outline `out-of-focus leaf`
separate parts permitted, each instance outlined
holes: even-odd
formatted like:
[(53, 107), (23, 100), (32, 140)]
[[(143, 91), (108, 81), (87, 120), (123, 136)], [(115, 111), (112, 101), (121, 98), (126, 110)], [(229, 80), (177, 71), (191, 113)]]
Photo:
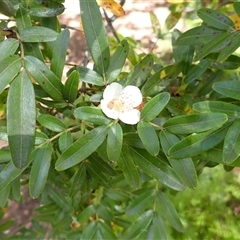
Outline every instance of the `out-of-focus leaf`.
[(60, 79), (62, 78), (63, 69), (64, 67), (67, 50), (68, 45), (70, 36), (70, 33), (68, 29), (65, 29), (59, 34), (54, 44), (52, 55), (51, 65), (50, 69), (54, 72), (56, 76)]
[(88, 122), (99, 125), (106, 125), (110, 123), (112, 121), (104, 115), (100, 108), (88, 106), (78, 107), (74, 112), (74, 115), (78, 118), (87, 122)]
[(126, 14), (125, 13), (125, 12), (121, 5), (117, 2), (113, 0), (97, 0), (98, 5), (104, 9), (113, 13), (115, 16), (120, 17)]
[(112, 125), (111, 126), (108, 133), (107, 142), (107, 152), (109, 160), (113, 161), (117, 161), (119, 158), (121, 154), (122, 144), (123, 138), (123, 134), (121, 126), (117, 123), (116, 123)]
[(93, 238), (97, 230), (97, 222), (95, 221), (93, 221), (89, 223), (83, 231), (81, 238), (84, 239), (95, 239)]
[(114, 233), (113, 229), (110, 228), (106, 223), (107, 222), (99, 221), (98, 222), (98, 226), (101, 231), (103, 236), (104, 236), (104, 240), (105, 239), (117, 240), (118, 239)]
[(63, 88), (63, 93), (64, 99), (68, 100), (71, 104), (72, 103), (76, 100), (78, 92), (79, 82), (80, 75), (79, 74), (75, 69), (73, 72), (71, 72), (67, 79), (65, 84)]
[(110, 53), (107, 35), (105, 27), (103, 23), (101, 14), (98, 6), (96, 2), (97, 1), (80, 1), (81, 14), (81, 18), (84, 31), (88, 47), (94, 62), (100, 74), (105, 75), (107, 71), (110, 61)]
[(97, 210), (97, 214), (105, 221), (112, 221), (113, 219), (113, 213), (112, 213), (110, 208), (106, 205), (108, 204), (104, 205), (106, 204), (100, 204), (99, 206), (98, 204)]
[(223, 162), (228, 164), (236, 160), (240, 155), (240, 150), (239, 146), (240, 142), (240, 120), (238, 119), (234, 121), (234, 122), (229, 128), (224, 140), (223, 153)]
[(147, 153), (145, 150), (139, 149), (130, 148), (130, 151), (132, 156), (134, 160), (137, 164), (146, 174), (162, 183), (163, 184), (175, 190), (180, 191), (184, 190), (186, 188), (185, 187), (172, 168), (168, 165), (162, 161), (162, 160)]
[(117, 161), (118, 164), (120, 169), (122, 170), (126, 180), (130, 186), (131, 186), (134, 188), (138, 188), (140, 182), (138, 169), (130, 152), (130, 149), (124, 145), (122, 147), (122, 151), (120, 157)]
[(170, 13), (166, 19), (165, 22), (165, 27), (169, 30), (171, 30), (178, 22), (182, 15), (182, 12), (170, 12)]
[(58, 141), (58, 145), (61, 152), (63, 152), (72, 145), (73, 141), (72, 134), (69, 132), (65, 132), (59, 137)]
[(20, 176), (19, 176), (13, 180), (10, 185), (11, 185), (11, 196), (13, 200), (18, 202), (18, 200), (19, 202), (22, 196), (21, 195), (21, 187)]
[(40, 26), (34, 26), (23, 29), (22, 32), (21, 30), (20, 37), (22, 42), (48, 42), (55, 41), (58, 35), (58, 33), (48, 28)]
[(159, 152), (160, 148), (159, 145), (159, 141), (158, 137), (154, 128), (150, 123), (146, 122), (140, 121), (137, 126), (137, 131), (140, 138), (143, 144), (146, 149), (151, 155), (156, 156)]
[(30, 74), (39, 84), (54, 100), (61, 100), (63, 99), (62, 92), (63, 86), (59, 78), (42, 62), (36, 58), (31, 56), (26, 56), (25, 59), (24, 63), (27, 70)]
[(89, 218), (96, 213), (96, 209), (94, 205), (90, 205), (87, 207), (82, 211), (80, 213), (77, 217), (77, 221), (82, 223), (83, 222), (89, 221), (88, 220)]
[(11, 17), (15, 15), (15, 9), (13, 5), (10, 0), (1, 0), (0, 3), (0, 13), (1, 13), (9, 17)]
[(233, 30), (234, 28), (234, 24), (231, 19), (227, 16), (223, 14), (219, 11), (211, 9), (205, 8), (203, 8), (199, 10), (198, 9), (197, 13), (200, 18), (208, 25), (216, 28), (222, 30)]
[(18, 73), (21, 67), (21, 59), (20, 57), (16, 55), (12, 55), (1, 60), (0, 63), (0, 93), (2, 93), (5, 88), (15, 77)]
[(209, 130), (218, 128), (220, 127), (228, 120), (227, 115), (220, 113), (201, 113), (199, 114), (195, 114), (180, 116), (175, 117), (168, 120), (164, 123), (163, 127), (168, 131), (175, 134), (186, 134), (202, 132)]
[(110, 83), (114, 81), (120, 73), (125, 63), (128, 53), (129, 49), (129, 45), (127, 41), (128, 40), (124, 40), (120, 42), (112, 57), (110, 63), (109, 67), (106, 73), (107, 84), (108, 83)]
[(11, 84), (8, 96), (7, 105), (7, 125), (8, 135), (10, 150), (12, 156), (12, 160), (16, 167), (21, 168), (25, 167), (27, 163), (34, 144), (35, 129), (36, 121), (36, 116), (35, 95), (33, 87), (30, 79), (25, 71), (21, 71)]
[(47, 114), (42, 114), (37, 117), (37, 121), (44, 127), (45, 127), (50, 130), (56, 132), (60, 132), (65, 131), (67, 127), (66, 126), (64, 122), (58, 118), (54, 116)]
[(235, 99), (240, 100), (240, 82), (236, 80), (234, 81), (229, 81), (217, 82), (213, 84), (213, 90), (225, 96)]
[(150, 13), (149, 11), (151, 23), (153, 30), (154, 33), (157, 38), (160, 38), (161, 36), (161, 25), (159, 20), (156, 14), (152, 11)]
[(52, 149), (52, 145), (51, 142), (47, 142), (47, 143), (36, 149), (34, 155), (34, 160), (31, 169), (29, 179), (29, 193), (32, 198), (37, 198), (42, 192), (45, 186), (47, 179), (50, 166), (51, 162)]
[[(0, 225), (0, 232), (2, 232), (7, 231), (10, 227), (11, 229), (11, 227), (14, 223), (15, 222), (14, 219), (9, 219), (11, 220), (8, 220)], [(5, 197), (8, 196), (6, 193)], [(2, 207), (4, 206), (1, 206), (1, 203), (0, 206)]]
[(0, 150), (0, 163), (5, 163), (11, 161), (12, 158), (11, 157), (9, 149), (5, 149), (3, 148), (1, 149)]
[(141, 120), (143, 120), (147, 122), (152, 120), (159, 115), (159, 114), (164, 108), (167, 104), (170, 99), (170, 94), (166, 92), (162, 93), (161, 93), (152, 98), (144, 107), (141, 112)]
[(5, 207), (5, 206), (7, 203), (9, 197), (11, 186), (11, 184), (7, 185), (4, 189), (0, 191), (0, 206), (1, 208)]
[(203, 102), (198, 102), (194, 104), (193, 105), (193, 109), (198, 112), (205, 113), (223, 113), (227, 115), (229, 117), (240, 117), (240, 107), (236, 105), (229, 103), (221, 101), (201, 101)]
[(17, 39), (9, 38), (11, 39), (7, 39), (1, 42), (0, 43), (0, 53), (1, 51), (0, 61), (5, 58), (10, 56), (14, 54), (19, 46), (19, 41)]
[(89, 132), (83, 135), (68, 148), (58, 159), (55, 166), (58, 172), (69, 168), (81, 162), (82, 161), (91, 154), (101, 145), (104, 140), (106, 136), (108, 131), (108, 127), (106, 126), (103, 126), (96, 128)]

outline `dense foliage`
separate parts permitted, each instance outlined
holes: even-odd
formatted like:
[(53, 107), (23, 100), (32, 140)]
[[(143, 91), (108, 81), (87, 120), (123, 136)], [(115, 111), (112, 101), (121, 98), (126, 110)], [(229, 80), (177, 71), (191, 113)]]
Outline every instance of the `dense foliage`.
[[(84, 65), (74, 66), (67, 72), (66, 81), (62, 81), (69, 40), (69, 30), (60, 26), (57, 16), (64, 12), (64, 0), (41, 1), (37, 0), (0, 0), (0, 12), (16, 22), (14, 27), (8, 27), (9, 20), (0, 20), (0, 108), (1, 112), (0, 139), (7, 142), (10, 146), (0, 149), (0, 202), (2, 218), (8, 206), (8, 199), (18, 202), (24, 200), (21, 194), (21, 189), (27, 186), (30, 197), (39, 200), (40, 206), (35, 211), (31, 229), (19, 228), (18, 238), (43, 239), (46, 235), (45, 223), (51, 229), (48, 233), (48, 239), (155, 239), (180, 238), (184, 228), (179, 216), (185, 221), (184, 225), (189, 226), (191, 218), (183, 214), (184, 207), (178, 205), (175, 199), (190, 198), (196, 190), (198, 178), (206, 167), (221, 165), (228, 171), (240, 166), (240, 88), (239, 69), (240, 59), (236, 52), (240, 44), (240, 2), (230, 3), (222, 6), (218, 5), (203, 6), (199, 3), (193, 9), (190, 3), (176, 3), (172, 0), (170, 7), (171, 13), (166, 21), (166, 29), (171, 30), (185, 12), (185, 18), (198, 20), (191, 29), (183, 33), (176, 29), (170, 32), (172, 48), (171, 57), (161, 58), (153, 50), (151, 54), (137, 53), (135, 39), (125, 38), (114, 32), (114, 37), (108, 36), (99, 6), (111, 10), (118, 10), (113, 14), (121, 16), (125, 13), (119, 4), (112, 1), (79, 0), (82, 28), (93, 64), (93, 68)], [(112, 117), (107, 117), (101, 107), (103, 100), (109, 97), (103, 91), (117, 81), (124, 88), (130, 85), (139, 88), (143, 97), (142, 103), (137, 107), (133, 104), (132, 108), (140, 118), (135, 125)], [(166, 37), (159, 27), (157, 16), (151, 13), (152, 26), (157, 38), (162, 39)], [(114, 97), (106, 106), (110, 109), (121, 109), (122, 99)], [(10, 220), (0, 225), (0, 238), (7, 238), (7, 231), (13, 222)], [(201, 238), (207, 234), (203, 231), (197, 235), (195, 231), (188, 231), (192, 237)], [(240, 197), (231, 192), (236, 200)]]

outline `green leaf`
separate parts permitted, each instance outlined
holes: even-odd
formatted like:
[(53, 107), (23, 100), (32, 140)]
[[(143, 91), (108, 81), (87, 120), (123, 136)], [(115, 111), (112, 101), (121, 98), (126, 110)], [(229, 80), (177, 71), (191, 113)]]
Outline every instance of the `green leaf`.
[(219, 101), (201, 101), (203, 102), (198, 102), (194, 104), (193, 105), (193, 109), (198, 112), (207, 113), (223, 113), (225, 114), (229, 117), (240, 117), (240, 107), (236, 105), (230, 103)]
[(161, 214), (171, 225), (173, 228), (180, 232), (184, 231), (183, 230), (183, 227), (177, 212), (174, 206), (171, 201), (167, 196), (167, 195), (161, 192), (158, 192), (157, 197), (157, 207), (158, 207)]
[(15, 15), (15, 9), (12, 3), (10, 2), (12, 1), (6, 0), (1, 0), (0, 3), (0, 13), (1, 13), (9, 17), (11, 17)]
[(130, 133), (125, 133), (123, 136), (124, 140), (124, 144), (125, 143), (133, 147), (145, 149), (145, 148), (140, 138), (139, 139), (139, 135), (137, 133), (129, 132)]
[(15, 201), (19, 202), (20, 201), (22, 197), (21, 192), (21, 187), (20, 176), (18, 176), (18, 177), (14, 179), (11, 183), (11, 195), (10, 199), (11, 198)]
[[(176, 173), (181, 180), (182, 180), (184, 184), (190, 188), (195, 188), (197, 184), (197, 175), (195, 167), (193, 162), (191, 158), (186, 158), (175, 160), (177, 159), (168, 158), (168, 160)], [(177, 136), (174, 135), (164, 130), (160, 132), (160, 140), (162, 148), (166, 156), (168, 155), (168, 152), (171, 147), (176, 144), (180, 141)]]
[(131, 187), (135, 188), (135, 189), (139, 187), (140, 181), (139, 177), (139, 173), (133, 158), (130, 152), (130, 149), (124, 145), (122, 147), (122, 151), (120, 157), (117, 161), (119, 168), (122, 170), (126, 180)]
[(234, 2), (233, 5), (234, 9), (238, 15), (239, 17), (240, 15), (240, 3), (238, 2)]
[(29, 193), (32, 198), (38, 198), (39, 196), (42, 192), (45, 186), (47, 179), (50, 166), (51, 162), (52, 149), (52, 145), (51, 142), (47, 142), (47, 143), (36, 149), (34, 155), (34, 160), (31, 169), (29, 179)]
[(166, 130), (172, 133), (177, 134), (188, 134), (202, 132), (213, 129), (216, 129), (220, 127), (228, 120), (227, 115), (220, 113), (201, 113), (199, 114), (194, 114), (181, 116), (177, 116), (166, 121), (163, 126)]
[(20, 57), (16, 55), (12, 55), (1, 60), (0, 63), (0, 94), (2, 93), (5, 88), (15, 77), (18, 73), (21, 67), (21, 59)]
[(39, 26), (33, 26), (24, 29), (21, 31), (20, 36), (22, 42), (48, 42), (55, 41), (58, 35), (58, 33), (51, 29), (45, 27)]
[(0, 150), (0, 163), (6, 163), (11, 161), (12, 160), (9, 149), (3, 148), (1, 149)]
[(184, 190), (186, 188), (185, 187), (172, 168), (161, 160), (160, 158), (152, 156), (145, 151), (146, 150), (130, 148), (130, 151), (134, 160), (137, 164), (146, 174), (162, 183), (163, 184), (175, 190), (180, 191)]
[(96, 66), (100, 73), (100, 74), (105, 75), (106, 72), (108, 68), (110, 60), (110, 53), (107, 35), (106, 30), (103, 23), (101, 14), (98, 6), (96, 2), (97, 1), (80, 1), (81, 17), (83, 27), (89, 51), (90, 51), (91, 55)]
[(73, 141), (72, 134), (69, 132), (65, 132), (62, 134), (61, 135), (58, 140), (58, 145), (59, 149), (61, 152), (61, 153), (63, 152), (72, 145)]
[(210, 61), (208, 59), (204, 59), (200, 61), (201, 62), (191, 68), (186, 75), (184, 79), (184, 82), (188, 84), (190, 83), (199, 77), (207, 70), (210, 65)]
[(141, 215), (131, 224), (129, 228), (127, 228), (122, 237), (124, 239), (135, 239), (141, 232), (146, 230), (152, 220), (153, 214), (152, 210), (149, 210), (147, 211)]
[(228, 129), (228, 125), (225, 126), (215, 131), (210, 131), (197, 134), (193, 134), (183, 139), (178, 143), (171, 147), (169, 151), (169, 154), (171, 158), (178, 158), (176, 159), (194, 156), (198, 154), (206, 151), (212, 148), (221, 142), (225, 137), (226, 133)]
[(46, 92), (55, 100), (61, 100), (63, 99), (62, 92), (63, 86), (59, 78), (42, 62), (36, 58), (31, 56), (26, 56), (25, 59), (24, 63), (27, 70), (30, 74)]
[(141, 112), (141, 120), (146, 121), (146, 122), (151, 121), (156, 117), (159, 115), (159, 114), (164, 108), (166, 106), (170, 99), (170, 94), (166, 92), (162, 92), (164, 93), (160, 93), (154, 97), (148, 102), (147, 103), (144, 107)]
[(129, 46), (127, 40), (122, 40), (119, 44), (112, 57), (110, 63), (109, 67), (106, 73), (106, 77), (107, 81), (108, 84), (114, 81), (120, 73), (124, 65), (128, 54), (129, 48)]
[(127, 207), (126, 210), (126, 214), (130, 215), (134, 214), (138, 214), (138, 213), (143, 211), (150, 207), (151, 205), (152, 207), (155, 197), (155, 191), (153, 190), (147, 190), (145, 191), (134, 199)]
[(234, 121), (234, 122), (230, 127), (227, 132), (224, 140), (223, 153), (223, 162), (227, 164), (231, 163), (237, 159), (240, 155), (240, 150), (239, 146), (240, 142), (240, 120), (238, 119)]
[(89, 223), (83, 231), (81, 238), (84, 239), (95, 239), (93, 238), (97, 230), (97, 222), (95, 221), (93, 221)]
[(95, 71), (82, 66), (78, 66), (73, 69), (76, 69), (80, 74), (80, 80), (86, 83), (92, 84), (98, 86), (104, 86), (104, 80), (103, 78), (100, 74)]
[(21, 168), (25, 167), (27, 163), (34, 144), (36, 117), (35, 94), (31, 81), (25, 71), (21, 71), (11, 84), (10, 89), (8, 94), (7, 107), (7, 113), (8, 111), (7, 120), (7, 127), (8, 135), (10, 150), (12, 156), (12, 160), (16, 167)]
[(163, 240), (167, 239), (167, 235), (163, 220), (161, 216), (156, 212), (153, 213), (153, 218), (152, 223), (154, 235), (154, 239), (163, 239)]
[(216, 28), (222, 30), (233, 30), (234, 28), (234, 24), (230, 18), (218, 11), (211, 9), (205, 8), (203, 8), (199, 10), (198, 9), (197, 13), (200, 18), (208, 25)]
[(89, 132), (83, 135), (68, 148), (58, 159), (55, 166), (57, 171), (61, 171), (69, 168), (79, 163), (94, 152), (102, 143), (104, 141), (108, 131), (108, 127), (106, 126), (101, 126), (97, 128), (96, 128)]
[(136, 65), (134, 67), (128, 75), (126, 82), (125, 81), (124, 86), (131, 85), (137, 86), (137, 87), (143, 84), (147, 79), (152, 69), (153, 65), (153, 56), (149, 54), (144, 58)]
[(123, 138), (123, 133), (120, 124), (116, 123), (112, 125), (111, 126), (108, 133), (107, 142), (107, 154), (110, 161), (117, 161), (119, 158), (121, 154)]
[(217, 82), (213, 84), (213, 90), (225, 96), (235, 99), (240, 100), (240, 82), (236, 80), (232, 80), (234, 81), (229, 81)]
[(46, 114), (42, 114), (37, 117), (37, 121), (44, 127), (52, 131), (56, 132), (60, 132), (65, 131), (67, 127), (66, 126), (64, 122), (58, 118), (54, 116)]
[(76, 100), (78, 92), (79, 84), (79, 80), (80, 76), (78, 72), (75, 70), (72, 72), (71, 72), (67, 79), (65, 84), (63, 88), (63, 93), (64, 99), (68, 100), (71, 104), (72, 103)]
[(144, 146), (149, 153), (154, 156), (158, 155), (160, 149), (159, 145), (159, 141), (158, 137), (154, 128), (150, 123), (146, 122), (140, 121), (137, 126), (137, 131), (140, 138)]
[(69, 44), (70, 33), (68, 29), (65, 29), (59, 34), (54, 44), (52, 55), (51, 65), (50, 69), (54, 72), (56, 76), (60, 79), (62, 78), (63, 69), (65, 64), (65, 60), (67, 52), (68, 42)]
[(4, 189), (0, 191), (0, 207), (3, 208), (5, 207), (8, 201), (11, 188), (11, 187), (10, 183), (9, 185), (7, 185)]
[(108, 239), (115, 240), (119, 239), (115, 236), (113, 229), (109, 227), (106, 223), (107, 222), (99, 221), (98, 222), (98, 227), (101, 231), (101, 232), (104, 237), (104, 239)]
[(3, 59), (12, 55), (15, 53), (19, 46), (19, 41), (17, 39), (11, 38), (6, 40), (5, 40), (1, 42), (0, 43), (0, 53), (1, 51), (0, 62)]
[(112, 121), (104, 115), (101, 109), (97, 107), (85, 106), (84, 107), (80, 107), (78, 108), (74, 111), (74, 115), (78, 118), (84, 121), (99, 125), (106, 125), (110, 123)]
[(80, 213), (77, 217), (77, 221), (82, 223), (88, 221), (90, 217), (96, 213), (96, 209), (94, 205), (90, 205), (88, 206), (82, 211)]
[(165, 21), (165, 23), (164, 27), (168, 28), (167, 29), (167, 30), (171, 30), (178, 22), (182, 15), (182, 12), (175, 12), (171, 11), (167, 17)]

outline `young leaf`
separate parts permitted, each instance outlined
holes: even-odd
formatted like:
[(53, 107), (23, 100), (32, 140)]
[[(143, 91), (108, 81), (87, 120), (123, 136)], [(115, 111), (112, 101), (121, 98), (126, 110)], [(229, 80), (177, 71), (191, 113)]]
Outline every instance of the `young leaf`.
[(51, 67), (50, 68), (60, 80), (62, 77), (63, 69), (65, 64), (65, 60), (67, 51), (68, 43), (69, 43), (70, 33), (68, 29), (65, 29), (59, 34), (54, 44), (52, 55)]
[(51, 162), (52, 149), (52, 145), (51, 142), (47, 142), (47, 143), (41, 146), (41, 148), (36, 149), (34, 155), (34, 159), (30, 173), (29, 180), (29, 193), (32, 198), (38, 198), (39, 196), (42, 192), (45, 186), (47, 179), (50, 166)]
[(164, 108), (167, 104), (170, 99), (170, 94), (166, 92), (162, 92), (164, 93), (160, 93), (151, 99), (144, 107), (141, 112), (141, 120), (143, 120), (147, 122), (151, 121), (156, 117), (159, 115), (159, 114)]
[(127, 40), (122, 40), (119, 44), (119, 45), (115, 51), (111, 59), (109, 67), (106, 73), (106, 77), (107, 81), (108, 84), (114, 81), (120, 73), (124, 65), (128, 54), (129, 48), (129, 46)]
[(44, 127), (51, 130), (52, 131), (57, 132), (61, 132), (65, 130), (67, 128), (64, 122), (58, 118), (54, 116), (46, 114), (42, 114), (37, 117), (37, 121)]
[(9, 142), (10, 150), (12, 156), (12, 160), (16, 167), (21, 168), (25, 167), (27, 163), (34, 144), (36, 117), (35, 94), (31, 81), (25, 71), (21, 71), (11, 84), (10, 89), (8, 94), (7, 107), (7, 113), (8, 111), (7, 120), (7, 125)]
[(146, 149), (151, 155), (156, 156), (159, 152), (160, 148), (159, 147), (159, 141), (158, 137), (154, 128), (150, 123), (146, 122), (140, 121), (137, 126), (137, 131), (140, 138), (143, 144)]
[(231, 163), (237, 159), (240, 155), (240, 150), (239, 146), (240, 142), (240, 120), (238, 119), (234, 121), (234, 122), (230, 127), (227, 132), (224, 140), (223, 153), (223, 162), (227, 164)]
[(106, 126), (103, 126), (96, 128), (89, 132), (83, 135), (68, 148), (58, 159), (55, 166), (57, 171), (61, 171), (69, 168), (81, 162), (82, 161), (96, 150), (102, 143), (104, 141), (108, 131), (108, 127)]
[(1, 52), (0, 60), (1, 62), (1, 60), (14, 54), (19, 46), (19, 41), (17, 39), (11, 38), (9, 39), (7, 39), (1, 42), (0, 43), (0, 54)]
[(121, 154), (122, 147), (123, 135), (122, 129), (119, 123), (116, 123), (112, 125), (111, 126), (108, 133), (107, 142), (107, 151), (108, 157), (110, 161), (117, 161), (119, 158)]
[(232, 80), (234, 81), (227, 81), (217, 82), (213, 84), (213, 90), (225, 96), (235, 99), (240, 100), (240, 82), (236, 80)]
[(100, 74), (105, 75), (109, 65), (110, 59), (110, 53), (107, 35), (106, 30), (103, 24), (102, 17), (98, 6), (96, 2), (97, 1), (80, 1), (81, 17), (83, 27), (89, 51), (90, 51), (91, 55), (96, 66), (100, 73)]
[(78, 92), (79, 84), (79, 80), (80, 76), (78, 72), (75, 70), (71, 72), (67, 79), (65, 84), (63, 88), (63, 93), (64, 99), (68, 100), (71, 104), (72, 103), (76, 100)]
[(175, 117), (168, 120), (164, 123), (163, 127), (168, 131), (175, 134), (188, 134), (202, 132), (209, 130), (218, 128), (220, 127), (228, 120), (227, 115), (220, 113), (201, 113), (199, 114), (195, 114), (180, 116)]

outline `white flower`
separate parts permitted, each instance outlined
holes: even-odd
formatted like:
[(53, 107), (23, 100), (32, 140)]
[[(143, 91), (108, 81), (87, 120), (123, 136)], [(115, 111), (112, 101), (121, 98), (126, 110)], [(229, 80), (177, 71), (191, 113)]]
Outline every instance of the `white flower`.
[(135, 124), (139, 122), (140, 120), (140, 112), (137, 108), (142, 102), (142, 95), (139, 89), (139, 88), (130, 85), (124, 88), (119, 84), (117, 83), (111, 83), (111, 84), (107, 86), (103, 93), (103, 98), (101, 101), (101, 108), (105, 115), (113, 119), (119, 119), (123, 122), (127, 124)]

